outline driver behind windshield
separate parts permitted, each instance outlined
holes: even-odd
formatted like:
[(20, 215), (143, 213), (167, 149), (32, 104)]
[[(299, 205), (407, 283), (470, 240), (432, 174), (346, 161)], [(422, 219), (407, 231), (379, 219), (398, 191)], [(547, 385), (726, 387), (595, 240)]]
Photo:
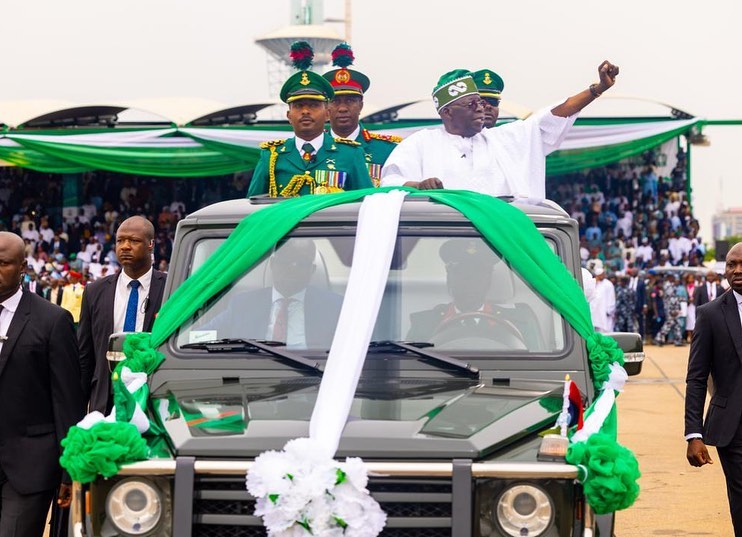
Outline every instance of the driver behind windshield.
[(493, 268), (501, 259), (481, 240), (458, 238), (444, 242), (438, 253), (445, 266), (447, 290), (452, 300), (448, 303), (439, 304), (431, 309), (410, 314), (411, 327), (407, 335), (407, 341), (441, 343), (470, 338), (496, 340), (511, 348), (518, 349), (540, 349), (542, 345), (537, 320), (532, 310), (526, 304), (497, 304), (487, 298), (493, 284)]

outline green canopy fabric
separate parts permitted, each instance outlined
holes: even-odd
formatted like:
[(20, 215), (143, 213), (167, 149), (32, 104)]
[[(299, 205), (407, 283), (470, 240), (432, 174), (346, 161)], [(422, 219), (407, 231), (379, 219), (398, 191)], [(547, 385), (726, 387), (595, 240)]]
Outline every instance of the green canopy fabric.
[[(155, 129), (114, 129), (81, 132), (76, 130), (40, 131), (10, 131), (0, 134), (0, 158), (14, 165), (51, 173), (72, 173), (98, 169), (124, 173), (169, 177), (202, 177), (228, 174), (254, 168), (258, 160), (260, 142), (286, 138), (292, 134), (288, 126), (277, 124), (240, 127), (194, 127)], [(703, 121), (693, 119), (638, 122), (595, 122), (575, 126), (569, 132), (560, 150), (547, 157), (547, 175), (556, 175), (615, 162), (643, 152), (689, 131)], [(376, 132), (405, 137), (430, 124), (412, 121), (401, 121), (385, 124), (365, 125)]]

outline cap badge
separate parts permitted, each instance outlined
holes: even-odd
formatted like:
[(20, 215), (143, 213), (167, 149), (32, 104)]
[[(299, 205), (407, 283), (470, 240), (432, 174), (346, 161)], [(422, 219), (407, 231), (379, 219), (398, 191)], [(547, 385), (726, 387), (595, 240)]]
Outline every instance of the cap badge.
[(483, 82), (488, 85), (492, 83), (493, 80), (492, 79), (489, 72), (486, 72), (484, 77)]
[(337, 71), (335, 75), (335, 81), (340, 84), (344, 84), (350, 81), (351, 77), (350, 73), (346, 70), (344, 69), (340, 69), (342, 70)]
[(310, 84), (310, 81), (306, 72), (303, 72), (302, 75), (300, 82), (300, 84), (305, 86)]

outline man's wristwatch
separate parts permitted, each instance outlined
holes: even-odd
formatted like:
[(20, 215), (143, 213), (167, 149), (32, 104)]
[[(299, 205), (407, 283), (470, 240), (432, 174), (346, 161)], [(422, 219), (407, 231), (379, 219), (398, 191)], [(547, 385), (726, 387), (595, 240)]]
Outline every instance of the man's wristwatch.
[(589, 90), (593, 97), (596, 98), (600, 97), (602, 94), (602, 92), (598, 90), (599, 85), (596, 83), (594, 83), (589, 86)]

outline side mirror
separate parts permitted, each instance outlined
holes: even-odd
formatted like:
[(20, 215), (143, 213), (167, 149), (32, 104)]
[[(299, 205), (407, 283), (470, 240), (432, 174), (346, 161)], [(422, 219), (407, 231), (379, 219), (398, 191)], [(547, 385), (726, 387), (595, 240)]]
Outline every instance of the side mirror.
[(118, 363), (126, 359), (123, 348), (124, 342), (128, 333), (126, 332), (118, 332), (110, 335), (108, 343), (108, 349), (106, 353), (106, 358), (108, 362), (110, 372), (113, 372)]
[(638, 333), (618, 332), (605, 334), (613, 338), (624, 353), (624, 368), (629, 376), (634, 376), (640, 374), (645, 356), (643, 349), (643, 342), (641, 337)]

